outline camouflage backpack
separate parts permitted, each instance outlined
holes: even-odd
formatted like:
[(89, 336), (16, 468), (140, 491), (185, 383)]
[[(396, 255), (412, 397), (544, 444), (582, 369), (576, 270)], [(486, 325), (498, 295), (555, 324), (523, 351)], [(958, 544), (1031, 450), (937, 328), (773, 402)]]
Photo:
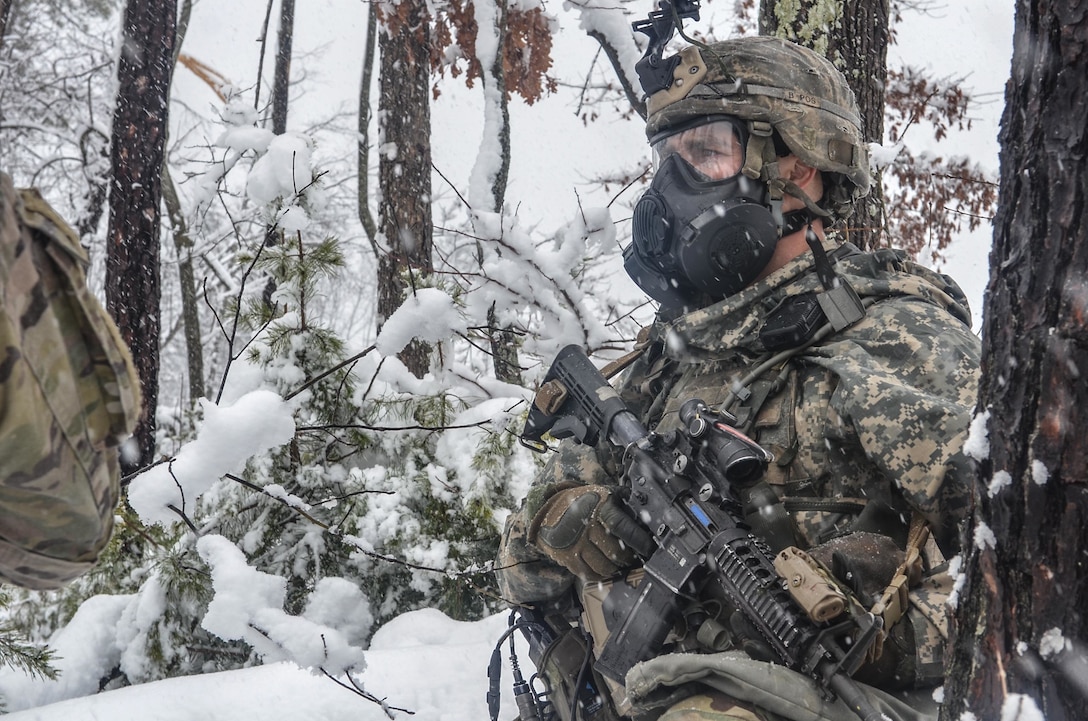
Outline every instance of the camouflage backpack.
[(15, 191), (10, 177), (0, 172), (0, 455), (0, 580), (35, 589), (55, 589), (90, 569), (110, 537), (119, 490), (118, 444), (134, 428), (140, 408), (139, 384), (127, 349), (110, 317), (86, 287), (87, 256), (74, 232), (34, 190)]

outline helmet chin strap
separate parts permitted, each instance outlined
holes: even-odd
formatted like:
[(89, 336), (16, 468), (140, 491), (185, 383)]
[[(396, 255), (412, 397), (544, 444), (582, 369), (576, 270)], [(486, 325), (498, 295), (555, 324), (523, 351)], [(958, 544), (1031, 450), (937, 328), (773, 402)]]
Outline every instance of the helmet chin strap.
[(815, 215), (811, 211), (806, 208), (785, 212), (782, 216), (781, 231), (780, 237), (785, 237), (801, 230), (810, 224), (815, 219)]
[(806, 194), (797, 184), (790, 180), (782, 178), (778, 178), (773, 181), (768, 181), (769, 185), (773, 183), (779, 185), (781, 190), (803, 202), (807, 210), (815, 216), (823, 218), (831, 218), (833, 213), (821, 207)]
[(813, 216), (824, 218), (831, 218), (833, 213), (821, 207), (814, 201), (794, 182), (781, 176), (777, 153), (773, 139), (773, 126), (767, 121), (749, 121), (749, 136), (745, 152), (745, 162), (741, 171), (746, 176), (767, 184), (772, 202), (772, 211), (781, 228), (783, 237), (799, 229), (800, 225), (787, 232), (786, 228), (781, 219), (780, 203), (785, 194), (791, 195), (801, 201)]

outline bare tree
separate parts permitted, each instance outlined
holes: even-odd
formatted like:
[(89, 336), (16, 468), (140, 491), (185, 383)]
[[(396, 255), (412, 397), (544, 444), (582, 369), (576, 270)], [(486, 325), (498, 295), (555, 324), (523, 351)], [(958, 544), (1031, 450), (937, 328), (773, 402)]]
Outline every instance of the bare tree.
[(124, 340), (131, 347), (143, 392), (143, 415), (134, 435), (139, 448), (139, 459), (123, 459), (123, 470), (128, 471), (153, 463), (155, 448), (155, 413), (158, 396), (160, 309), (159, 255), (161, 184), (177, 10), (175, 0), (129, 0), (124, 14), (121, 52), (118, 61), (118, 92), (112, 127), (110, 210), (106, 270), (106, 306), (116, 320)]
[(942, 719), (961, 719), (968, 709), (979, 719), (1042, 717), (1013, 713), (1034, 704), (1051, 721), (1082, 718), (1088, 690), (1088, 640), (1084, 612), (1088, 605), (1088, 485), (1088, 445), (1083, 441), (1088, 422), (1088, 388), (1083, 377), (1088, 361), (1085, 279), (1088, 275), (1088, 228), (1082, 219), (1088, 195), (1088, 139), (1084, 122), (1088, 89), (1088, 17), (1083, 0), (1017, 1), (1012, 70), (1001, 127), (1001, 181), (983, 335), (983, 380), (978, 408), (988, 414), (989, 452), (981, 454), (979, 481), (967, 547)]
[(111, 17), (109, 3), (82, 5), (73, 10), (70, 3), (54, 3), (47, 0), (10, 0), (0, 11), (7, 12), (5, 34), (0, 45), (0, 161), (18, 184), (36, 186), (88, 242), (96, 236), (106, 200), (109, 170), (109, 136), (98, 129), (109, 124), (102, 119), (112, 111), (115, 100), (110, 77), (114, 71), (112, 37), (116, 20)]

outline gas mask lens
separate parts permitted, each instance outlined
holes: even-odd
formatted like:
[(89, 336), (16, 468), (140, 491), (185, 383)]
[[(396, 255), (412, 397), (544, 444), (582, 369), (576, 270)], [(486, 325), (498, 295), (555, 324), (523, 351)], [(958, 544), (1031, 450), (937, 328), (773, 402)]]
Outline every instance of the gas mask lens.
[(733, 122), (727, 119), (716, 119), (670, 134), (652, 143), (655, 171), (672, 155), (678, 155), (708, 181), (726, 180), (738, 174), (744, 163), (744, 148), (740, 134)]

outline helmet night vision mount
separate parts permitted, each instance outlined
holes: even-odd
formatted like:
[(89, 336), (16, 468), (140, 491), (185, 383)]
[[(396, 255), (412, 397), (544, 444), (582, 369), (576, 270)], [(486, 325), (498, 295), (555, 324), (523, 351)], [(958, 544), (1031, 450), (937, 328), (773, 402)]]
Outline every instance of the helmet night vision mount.
[(649, 44), (643, 56), (636, 64), (636, 71), (644, 91), (649, 96), (660, 90), (668, 89), (672, 84), (674, 71), (681, 61), (679, 54), (664, 60), (662, 56), (665, 48), (676, 30), (687, 39), (683, 32), (683, 20), (688, 19), (699, 20), (700, 5), (698, 0), (659, 0), (658, 5), (660, 9), (651, 11), (646, 19), (632, 23), (633, 30), (648, 36)]

